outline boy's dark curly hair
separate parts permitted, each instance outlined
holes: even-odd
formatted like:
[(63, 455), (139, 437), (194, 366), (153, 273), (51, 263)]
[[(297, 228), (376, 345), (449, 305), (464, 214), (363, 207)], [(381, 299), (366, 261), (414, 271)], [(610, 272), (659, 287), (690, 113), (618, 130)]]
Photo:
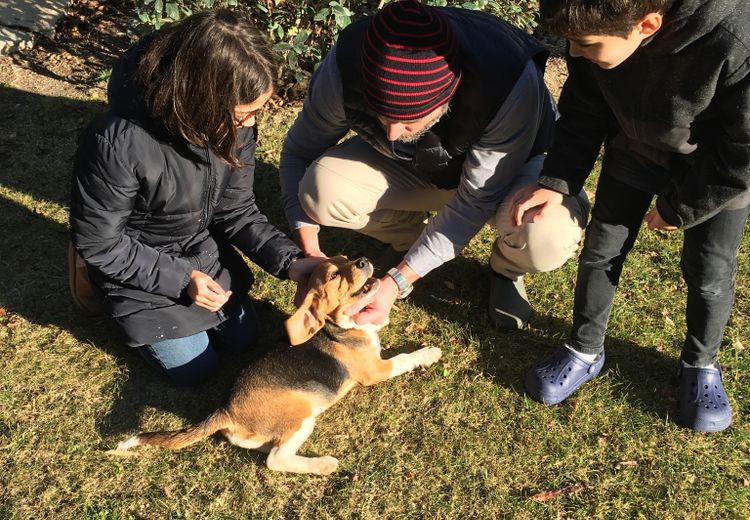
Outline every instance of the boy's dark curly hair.
[(672, 5), (675, 0), (540, 0), (540, 23), (548, 32), (570, 39), (574, 39), (591, 35), (605, 35), (626, 37), (641, 18), (649, 13), (666, 13)]

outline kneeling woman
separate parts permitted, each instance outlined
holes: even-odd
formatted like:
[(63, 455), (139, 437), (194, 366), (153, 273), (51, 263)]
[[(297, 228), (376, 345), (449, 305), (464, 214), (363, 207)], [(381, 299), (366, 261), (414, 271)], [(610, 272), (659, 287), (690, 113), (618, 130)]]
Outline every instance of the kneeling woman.
[(70, 222), (73, 246), (84, 262), (93, 285), (128, 345), (137, 347), (149, 363), (164, 372), (173, 384), (194, 385), (209, 376), (216, 367), (215, 347), (238, 351), (250, 347), (257, 337), (258, 321), (247, 294), (254, 278), (234, 246), (271, 275), (303, 283), (316, 261), (302, 258), (300, 250), (258, 210), (253, 190), (255, 139), (255, 114), (273, 94), (275, 73), (272, 55), (260, 32), (243, 16), (224, 9), (199, 13), (146, 37), (124, 54), (115, 67), (109, 83), (109, 111), (93, 121), (81, 136), (75, 162)]

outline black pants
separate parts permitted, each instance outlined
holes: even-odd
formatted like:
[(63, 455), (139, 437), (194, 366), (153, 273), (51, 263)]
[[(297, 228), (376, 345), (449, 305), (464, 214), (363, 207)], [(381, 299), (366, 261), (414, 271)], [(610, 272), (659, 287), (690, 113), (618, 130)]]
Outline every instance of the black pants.
[[(624, 262), (634, 243), (654, 195), (628, 185), (603, 172), (598, 185), (595, 202), (579, 264), (576, 288), (571, 346), (582, 353), (593, 354), (602, 351), (609, 314)], [(705, 222), (685, 230), (681, 266), (683, 276), (688, 288), (686, 317), (687, 333), (682, 353), (682, 360), (692, 365), (707, 365), (716, 361), (725, 326), (729, 319), (734, 300), (736, 269), (736, 255), (750, 208), (746, 207), (723, 210)]]

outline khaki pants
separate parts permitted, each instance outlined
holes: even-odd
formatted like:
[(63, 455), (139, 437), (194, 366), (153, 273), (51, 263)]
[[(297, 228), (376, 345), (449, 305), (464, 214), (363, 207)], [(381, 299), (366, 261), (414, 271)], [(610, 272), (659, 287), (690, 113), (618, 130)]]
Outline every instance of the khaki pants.
[[(359, 138), (353, 138), (330, 149), (309, 166), (299, 186), (300, 203), (310, 218), (324, 226), (352, 229), (388, 244), (398, 251), (405, 251), (414, 243), (423, 230), (427, 211), (439, 211), (454, 195), (456, 190), (443, 190), (415, 176), (396, 162), (380, 154)], [(540, 155), (532, 158), (518, 175), (505, 202), (501, 203), (494, 219), (497, 235), (490, 257), (490, 264), (493, 270), (514, 279), (526, 273), (549, 271), (560, 266), (575, 254), (586, 219), (586, 212), (578, 198), (566, 197), (562, 206), (538, 222), (513, 227), (509, 211), (511, 194), (525, 185), (536, 184), (544, 157)]]

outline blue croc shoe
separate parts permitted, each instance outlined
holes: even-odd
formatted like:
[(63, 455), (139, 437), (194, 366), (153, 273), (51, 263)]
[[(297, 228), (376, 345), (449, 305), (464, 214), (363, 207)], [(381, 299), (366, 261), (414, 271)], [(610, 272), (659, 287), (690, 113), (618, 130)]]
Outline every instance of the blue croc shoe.
[(591, 363), (579, 357), (575, 351), (564, 345), (554, 352), (551, 357), (543, 361), (527, 372), (525, 380), (525, 386), (528, 394), (534, 399), (545, 404), (555, 404), (559, 403), (568, 397), (584, 383), (597, 376), (600, 372), (605, 360), (604, 351)]
[(700, 368), (691, 366), (681, 361), (679, 377), (679, 421), (681, 425), (702, 432), (716, 432), (724, 430), (730, 426), (732, 418), (731, 406), (723, 389), (721, 368), (718, 362), (712, 367)]

